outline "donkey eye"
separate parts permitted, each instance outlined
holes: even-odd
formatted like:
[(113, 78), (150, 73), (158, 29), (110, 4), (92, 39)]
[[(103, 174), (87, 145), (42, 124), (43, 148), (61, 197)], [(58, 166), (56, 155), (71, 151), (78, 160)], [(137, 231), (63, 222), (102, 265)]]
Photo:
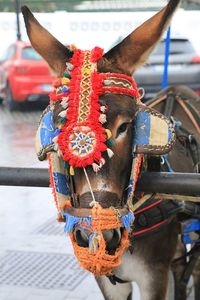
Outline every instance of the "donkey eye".
[(129, 123), (122, 123), (119, 127), (117, 131), (117, 136), (123, 133), (127, 130)]

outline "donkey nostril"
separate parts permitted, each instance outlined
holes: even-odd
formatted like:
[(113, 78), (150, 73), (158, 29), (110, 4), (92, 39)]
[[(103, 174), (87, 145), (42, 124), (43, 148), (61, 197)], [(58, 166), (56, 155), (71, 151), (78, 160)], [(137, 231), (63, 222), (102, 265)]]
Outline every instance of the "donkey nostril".
[(121, 233), (120, 229), (115, 229), (111, 230), (104, 230), (103, 233), (104, 238), (106, 242), (106, 250), (111, 251), (116, 250), (116, 249), (118, 246), (120, 242), (121, 238)]
[(106, 242), (110, 242), (112, 239), (114, 234), (114, 230), (104, 230), (103, 232), (103, 236)]
[[(103, 236), (106, 242), (106, 250), (109, 251), (115, 251), (119, 244), (121, 240), (121, 233), (120, 229), (114, 229), (112, 230), (103, 230)], [(85, 248), (89, 247), (89, 235), (84, 229), (79, 227), (80, 228), (76, 228), (74, 232), (74, 236), (77, 243), (80, 247), (85, 247)]]
[(79, 246), (84, 247), (88, 247), (89, 245), (89, 239), (87, 234), (84, 229), (80, 228), (76, 228), (74, 232), (74, 236), (76, 241)]

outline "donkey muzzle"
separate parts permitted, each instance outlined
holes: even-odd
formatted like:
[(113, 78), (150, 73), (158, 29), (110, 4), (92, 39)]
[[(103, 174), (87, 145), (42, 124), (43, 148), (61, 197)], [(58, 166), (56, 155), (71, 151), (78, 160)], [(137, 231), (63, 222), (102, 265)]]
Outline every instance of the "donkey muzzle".
[[(106, 243), (106, 250), (109, 252), (111, 252), (115, 251), (118, 247), (120, 243), (121, 239), (121, 231), (118, 227), (118, 229), (104, 230), (102, 231), (103, 237)], [(77, 227), (74, 231), (74, 236), (76, 241), (79, 246), (87, 248), (88, 247), (89, 248), (91, 232), (83, 228), (79, 227)]]

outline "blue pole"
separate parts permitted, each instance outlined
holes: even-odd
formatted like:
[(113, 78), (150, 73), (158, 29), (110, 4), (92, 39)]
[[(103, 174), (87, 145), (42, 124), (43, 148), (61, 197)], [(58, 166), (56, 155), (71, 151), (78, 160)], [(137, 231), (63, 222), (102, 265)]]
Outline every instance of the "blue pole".
[(170, 35), (171, 27), (169, 27), (167, 31), (166, 41), (165, 50), (164, 68), (164, 70), (162, 80), (162, 88), (166, 88), (168, 85), (168, 71), (169, 57), (170, 41)]

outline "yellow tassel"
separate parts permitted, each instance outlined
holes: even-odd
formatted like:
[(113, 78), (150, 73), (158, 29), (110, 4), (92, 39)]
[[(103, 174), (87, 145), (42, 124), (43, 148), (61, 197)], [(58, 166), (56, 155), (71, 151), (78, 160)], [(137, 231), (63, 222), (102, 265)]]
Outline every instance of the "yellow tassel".
[(70, 166), (70, 175), (73, 176), (74, 176), (74, 167), (72, 166)]
[(75, 51), (77, 48), (75, 44), (71, 44), (68, 48), (72, 51)]
[(112, 136), (112, 132), (108, 129), (105, 129), (105, 131), (107, 135), (107, 136), (109, 140)]
[(70, 79), (68, 78), (63, 77), (61, 81), (63, 83), (61, 84), (66, 84), (70, 82)]

